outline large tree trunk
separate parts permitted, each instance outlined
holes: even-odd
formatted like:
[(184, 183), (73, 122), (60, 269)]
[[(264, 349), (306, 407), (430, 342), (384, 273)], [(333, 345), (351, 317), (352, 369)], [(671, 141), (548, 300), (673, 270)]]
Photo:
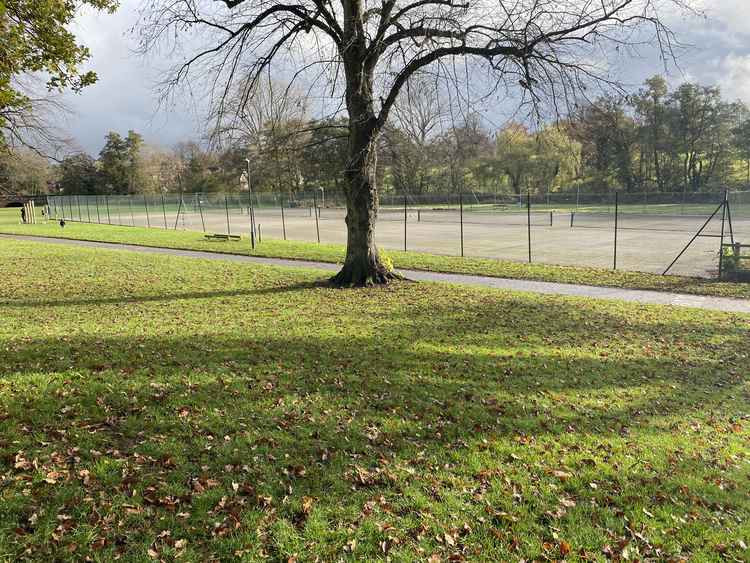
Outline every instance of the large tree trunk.
[(383, 264), (374, 241), (374, 232), (378, 209), (378, 195), (376, 181), (377, 154), (376, 150), (377, 138), (376, 121), (372, 112), (364, 112), (364, 115), (352, 115), (350, 110), (349, 156), (345, 175), (346, 179), (345, 191), (347, 204), (347, 249), (345, 261), (341, 271), (331, 279), (332, 283), (339, 286), (358, 286), (384, 284), (398, 277)]

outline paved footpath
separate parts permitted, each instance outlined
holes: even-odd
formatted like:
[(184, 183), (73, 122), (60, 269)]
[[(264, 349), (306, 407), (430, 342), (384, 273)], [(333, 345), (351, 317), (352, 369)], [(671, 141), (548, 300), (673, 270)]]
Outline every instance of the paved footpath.
[[(677, 306), (719, 311), (750, 314), (750, 300), (674, 293), (656, 291), (614, 288), (547, 282), (421, 271), (399, 269), (400, 273), (412, 280), (449, 283), (546, 294), (584, 297), (650, 304)], [(298, 268), (309, 268), (336, 272), (341, 266), (331, 263), (248, 256), (198, 251), (151, 247), (114, 243), (108, 243), (19, 235), (6, 235), (0, 234), (2, 238), (115, 250), (125, 250), (143, 253), (159, 254), (195, 258)]]

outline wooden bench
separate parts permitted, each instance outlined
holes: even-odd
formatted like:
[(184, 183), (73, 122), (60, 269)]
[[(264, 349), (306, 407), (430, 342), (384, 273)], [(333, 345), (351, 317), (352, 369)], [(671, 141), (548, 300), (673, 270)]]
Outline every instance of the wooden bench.
[(237, 241), (241, 240), (241, 235), (221, 234), (205, 234), (204, 237), (210, 240), (233, 241)]

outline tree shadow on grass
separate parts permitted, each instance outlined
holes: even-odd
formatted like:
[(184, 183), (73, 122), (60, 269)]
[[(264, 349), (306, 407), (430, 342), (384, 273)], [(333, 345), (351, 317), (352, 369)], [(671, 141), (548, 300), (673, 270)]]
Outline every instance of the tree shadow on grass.
[[(75, 492), (28, 499), (29, 505), (49, 504), (50, 513), (100, 489), (126, 505), (144, 507), (143, 521), (124, 545), (135, 545), (165, 523), (180, 527), (176, 512), (191, 512), (189, 524), (199, 531), (198, 552), (204, 556), (245, 529), (242, 525), (224, 539), (215, 535), (214, 523), (238, 515), (240, 520), (266, 518), (285, 523), (302, 540), (318, 525), (303, 507), (304, 497), (313, 499), (320, 518), (333, 528), (359, 525), (371, 516), (399, 528), (415, 527), (421, 512), (440, 514), (443, 503), (457, 507), (476, 529), (497, 528), (511, 536), (467, 537), (465, 541), (510, 557), (514, 525), (487, 513), (489, 500), (496, 512), (527, 514), (517, 526), (544, 538), (550, 524), (565, 529), (565, 522), (551, 516), (561, 493), (579, 502), (569, 515), (572, 534), (576, 518), (601, 518), (601, 542), (610, 541), (603, 530), (618, 527), (619, 511), (628, 511), (646, 496), (650, 503), (664, 503), (687, 483), (696, 500), (685, 500), (680, 510), (708, 511), (715, 502), (744, 514), (749, 506), (736, 494), (711, 484), (717, 473), (716, 460), (701, 456), (671, 462), (664, 451), (665, 469), (636, 465), (624, 470), (625, 448), (634, 456), (660, 457), (649, 448), (672, 436), (676, 428), (708, 413), (741, 412), (746, 374), (736, 371), (737, 351), (747, 332), (728, 321), (705, 325), (702, 320), (660, 321), (655, 309), (650, 319), (639, 320), (577, 301), (487, 297), (468, 303), (458, 291), (456, 305), (415, 304), (372, 320), (371, 332), (356, 336), (341, 333), (284, 334), (218, 332), (177, 336), (84, 336), (7, 340), (0, 347), (1, 426), (8, 441), (0, 443), (3, 472), (14, 472), (19, 449), (38, 449), (42, 464), (50, 452), (77, 449), (75, 467), (95, 468), (101, 455), (129, 470), (106, 476), (96, 473), (89, 487), (74, 485)], [(319, 554), (323, 559), (341, 552), (348, 538), (333, 535)], [(262, 541), (281, 558), (292, 545), (273, 534)], [(706, 355), (683, 361), (679, 348), (701, 343)], [(560, 483), (552, 472), (562, 466), (576, 476)], [(206, 492), (196, 490), (195, 479), (207, 485), (209, 477), (218, 483)], [(547, 496), (539, 482), (561, 486), (560, 492)], [(243, 299), (253, 292), (228, 289), (226, 296)], [(539, 546), (522, 546), (523, 555), (539, 557)], [(438, 516), (429, 526), (450, 526), (453, 519)], [(5, 515), (12, 527), (24, 524), (12, 510)], [(357, 304), (331, 305), (330, 315), (349, 307)], [(117, 513), (118, 507), (100, 505), (96, 510)], [(416, 547), (414, 537), (404, 536), (401, 544)], [(222, 495), (230, 499), (230, 509), (220, 508)], [(653, 343), (653, 353), (641, 349), (644, 341)], [(379, 552), (364, 551), (362, 557), (379, 557)], [(603, 346), (616, 337), (606, 356)], [(687, 447), (684, 439), (672, 447)]]

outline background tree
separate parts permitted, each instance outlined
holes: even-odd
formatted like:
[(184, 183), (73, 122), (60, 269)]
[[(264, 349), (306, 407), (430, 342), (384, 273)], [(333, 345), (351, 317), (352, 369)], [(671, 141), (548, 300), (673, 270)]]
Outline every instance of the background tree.
[(10, 144), (30, 144), (29, 136), (45, 135), (45, 124), (41, 122), (39, 112), (51, 101), (30, 92), (28, 86), (30, 77), (37, 73), (45, 76), (47, 88), (51, 90), (70, 88), (77, 91), (95, 82), (96, 74), (92, 71), (81, 72), (80, 67), (89, 57), (89, 50), (78, 43), (68, 27), (84, 5), (111, 12), (117, 7), (117, 0), (3, 0), (0, 5), (0, 149)]
[(21, 193), (31, 195), (38, 195), (48, 193), (48, 189), (53, 177), (53, 170), (48, 159), (31, 150), (20, 147), (8, 152), (0, 152), (0, 193)]
[(58, 188), (63, 194), (74, 195), (95, 194), (102, 193), (99, 172), (97, 168), (96, 161), (90, 156), (84, 153), (72, 154), (62, 160), (58, 168)]
[[(170, 86), (181, 84), (194, 70), (211, 84), (221, 84), (222, 92), (231, 92), (236, 79), (244, 83), (245, 100), (273, 62), (298, 60), (291, 55), (303, 53), (298, 68), (320, 63), (334, 81), (339, 68), (344, 82), (342, 95), (349, 121), (348, 163), (345, 170), (347, 210), (347, 250), (343, 268), (332, 280), (338, 284), (385, 283), (392, 276), (381, 262), (373, 237), (378, 208), (377, 171), (377, 143), (401, 90), (412, 75), (428, 68), (437, 71), (468, 59), (485, 69), (497, 83), (519, 93), (519, 98), (537, 105), (547, 99), (559, 104), (572, 99), (586, 82), (608, 83), (596, 64), (598, 54), (615, 51), (599, 48), (604, 43), (625, 48), (632, 42), (642, 43), (642, 28), (649, 25), (665, 56), (671, 51), (672, 35), (660, 19), (659, 7), (665, 3), (654, 0), (567, 0), (521, 0), (490, 2), (479, 0), (455, 3), (450, 0), (386, 0), (371, 6), (361, 0), (302, 0), (298, 2), (227, 0), (217, 3), (197, 3), (192, 0), (150, 1), (143, 17), (142, 50), (149, 51), (163, 41), (188, 37), (191, 46), (202, 39), (206, 42), (179, 67)], [(683, 0), (675, 0), (666, 4), (684, 6)], [(219, 111), (227, 107), (220, 95)], [(237, 68), (249, 70), (239, 75)]]

